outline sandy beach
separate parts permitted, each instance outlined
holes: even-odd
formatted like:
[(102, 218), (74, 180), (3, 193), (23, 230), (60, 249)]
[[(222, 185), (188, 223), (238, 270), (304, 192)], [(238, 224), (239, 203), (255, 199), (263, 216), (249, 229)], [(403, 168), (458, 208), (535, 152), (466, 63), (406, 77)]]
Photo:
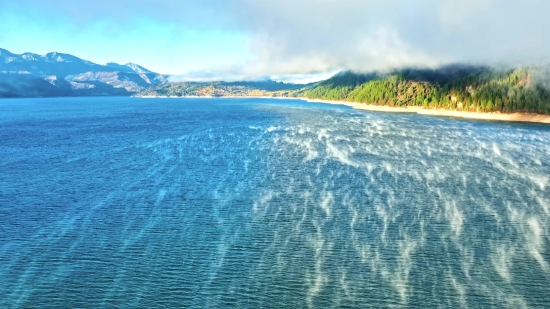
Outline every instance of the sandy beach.
[(415, 113), (423, 115), (462, 118), (469, 119), (486, 120), (503, 121), (522, 122), (545, 123), (550, 124), (550, 115), (523, 113), (513, 113), (509, 114), (494, 112), (486, 113), (459, 111), (436, 109), (426, 109), (420, 106), (396, 107), (372, 105), (363, 103), (341, 101), (319, 100), (313, 100), (305, 98), (301, 100), (316, 103), (337, 104), (349, 106), (355, 108), (355, 109), (382, 112), (400, 112)]
[(317, 103), (324, 103), (331, 104), (344, 105), (352, 107), (356, 109), (363, 110), (375, 111), (384, 112), (397, 112), (414, 113), (418, 113), (423, 108), (417, 106), (399, 107), (381, 106), (361, 103), (341, 101), (336, 101), (322, 100), (302, 98), (304, 100), (308, 102)]
[(418, 114), (438, 116), (452, 117), (485, 120), (509, 121), (522, 122), (528, 122), (545, 123), (550, 124), (550, 115), (535, 114), (523, 113), (514, 113), (510, 114), (498, 113), (488, 113), (466, 112), (462, 111), (440, 110), (423, 109), (419, 111), (418, 110)]

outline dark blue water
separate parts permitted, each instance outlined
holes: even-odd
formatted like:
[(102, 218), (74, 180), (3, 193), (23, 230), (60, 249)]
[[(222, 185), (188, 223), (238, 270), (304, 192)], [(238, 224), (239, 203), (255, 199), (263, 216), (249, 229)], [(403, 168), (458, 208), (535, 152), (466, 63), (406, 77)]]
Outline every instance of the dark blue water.
[(471, 121), (415, 115), (362, 112), (345, 107), (270, 99), (179, 99), (65, 98), (61, 99), (0, 100), (0, 308), (104, 308), (127, 307), (152, 308), (345, 308), (385, 307), (408, 308), (550, 308), (550, 126)]

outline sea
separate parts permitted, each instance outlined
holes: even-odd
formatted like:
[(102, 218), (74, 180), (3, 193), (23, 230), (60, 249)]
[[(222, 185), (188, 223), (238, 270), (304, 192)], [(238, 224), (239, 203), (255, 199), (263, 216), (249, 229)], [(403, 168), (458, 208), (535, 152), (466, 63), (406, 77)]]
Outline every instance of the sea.
[(467, 120), (411, 114), (358, 111), (349, 107), (292, 100), (239, 98), (155, 98), (98, 97), (74, 98), (0, 99), (0, 308), (550, 308), (550, 125)]

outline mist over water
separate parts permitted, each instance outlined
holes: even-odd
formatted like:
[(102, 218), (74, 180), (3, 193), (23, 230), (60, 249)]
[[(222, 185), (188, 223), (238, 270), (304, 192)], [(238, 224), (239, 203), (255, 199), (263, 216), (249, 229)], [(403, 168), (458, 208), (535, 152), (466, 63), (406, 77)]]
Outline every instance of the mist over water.
[(0, 308), (105, 308), (118, 307), (259, 308), (352, 308), (379, 307), (406, 308), (541, 308), (550, 306), (550, 127), (543, 125), (470, 121), (414, 115), (363, 112), (344, 107), (285, 100), (253, 99), (179, 99), (65, 98), (59, 99), (0, 100)]

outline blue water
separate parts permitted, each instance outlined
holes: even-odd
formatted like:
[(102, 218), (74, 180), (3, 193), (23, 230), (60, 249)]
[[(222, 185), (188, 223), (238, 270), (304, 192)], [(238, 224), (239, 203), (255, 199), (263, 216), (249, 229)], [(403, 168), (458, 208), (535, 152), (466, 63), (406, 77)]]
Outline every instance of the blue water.
[(550, 125), (470, 121), (417, 115), (362, 112), (345, 107), (288, 100), (252, 99), (144, 99), (122, 98), (58, 98), (0, 100), (0, 308), (106, 308), (123, 307), (158, 308), (351, 308), (381, 307), (404, 308), (550, 308)]

